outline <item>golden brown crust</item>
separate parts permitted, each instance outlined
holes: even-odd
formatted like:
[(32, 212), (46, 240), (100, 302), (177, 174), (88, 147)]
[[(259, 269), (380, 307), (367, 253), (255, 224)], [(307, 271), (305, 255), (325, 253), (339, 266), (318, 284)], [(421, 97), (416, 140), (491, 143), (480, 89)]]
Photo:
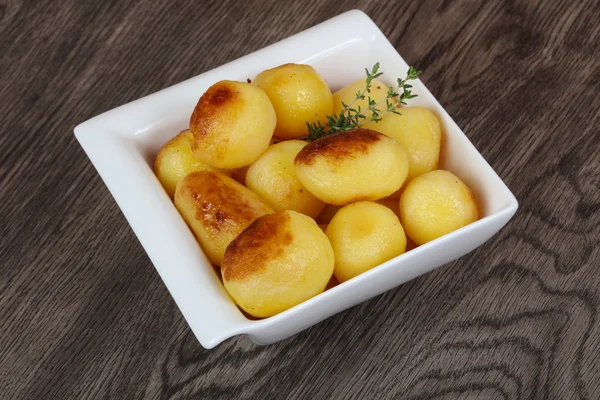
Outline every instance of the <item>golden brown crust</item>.
[[(196, 219), (203, 221), (205, 226), (218, 231), (228, 224), (239, 226), (246, 226), (270, 209), (259, 197), (250, 192), (247, 197), (235, 186), (238, 185), (245, 190), (248, 190), (227, 176), (212, 172), (196, 172), (188, 175), (181, 181), (182, 189), (188, 191), (190, 198), (196, 202)], [(257, 207), (257, 200), (265, 207)]]
[(190, 129), (196, 140), (211, 134), (211, 127), (222, 109), (236, 102), (240, 102), (239, 95), (239, 91), (233, 86), (231, 82), (225, 81), (220, 81), (211, 86), (200, 98), (190, 118)]
[(257, 219), (236, 237), (227, 247), (221, 268), (223, 279), (227, 281), (238, 280), (243, 280), (249, 276), (264, 269), (268, 261), (277, 258), (283, 254), (285, 247), (291, 244), (293, 237), (290, 226), (290, 216), (286, 211), (278, 213), (265, 215)]
[(301, 150), (297, 155), (295, 159), (295, 164), (302, 165), (312, 165), (317, 157), (323, 157), (329, 161), (337, 163), (368, 153), (372, 144), (382, 139), (383, 135), (380, 133), (372, 130), (360, 128), (356, 128), (346, 132), (325, 136), (310, 143)]

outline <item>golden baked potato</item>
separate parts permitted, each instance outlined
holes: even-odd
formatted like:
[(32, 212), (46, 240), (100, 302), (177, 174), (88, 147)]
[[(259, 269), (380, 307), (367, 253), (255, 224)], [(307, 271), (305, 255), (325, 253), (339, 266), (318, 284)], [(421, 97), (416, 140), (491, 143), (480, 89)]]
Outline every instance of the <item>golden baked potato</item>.
[(178, 181), (186, 175), (192, 172), (201, 171), (212, 171), (230, 175), (229, 171), (211, 167), (194, 157), (191, 150), (191, 145), (193, 140), (193, 136), (189, 130), (184, 130), (177, 135), (162, 146), (157, 155), (154, 166), (154, 172), (164, 188), (171, 198), (173, 198)]
[(174, 199), (175, 205), (186, 222), (194, 233), (208, 258), (215, 265), (221, 265), (225, 249), (234, 238), (257, 218), (273, 211), (260, 197), (231, 178), (222, 174), (213, 172), (194, 172), (181, 179), (177, 185)]
[(386, 206), (371, 201), (361, 201), (345, 206), (339, 210), (326, 228), (326, 234), (330, 241), (335, 255), (335, 263), (334, 274), (339, 282), (344, 282), (405, 252), (406, 246), (406, 237), (398, 217)]
[(314, 196), (304, 187), (296, 176), (294, 170), (294, 159), (300, 150), (307, 145), (307, 142), (298, 140), (288, 140), (271, 146), (249, 167), (246, 177), (246, 186), (261, 197), (276, 211), (293, 210), (315, 218), (323, 209), (325, 204)]
[(274, 135), (282, 139), (294, 139), (308, 136), (307, 122), (326, 122), (326, 116), (333, 113), (333, 96), (326, 82), (312, 66), (300, 64), (285, 64), (274, 68), (266, 70), (257, 75), (252, 83), (265, 91), (272, 103), (277, 116), (277, 124)]
[(382, 133), (394, 139), (403, 146), (408, 156), (409, 171), (406, 181), (407, 183), (415, 177), (438, 168), (441, 143), (441, 126), (435, 114), (426, 108), (418, 107), (406, 107), (399, 109), (401, 115), (390, 113), (383, 114), (380, 122), (370, 122), (364, 125), (365, 128), (372, 129)]
[(340, 113), (344, 108), (342, 102), (349, 106), (354, 101), (354, 102), (351, 107), (355, 109), (361, 108), (361, 112), (369, 119), (372, 113), (368, 109), (368, 97), (377, 102), (386, 99), (389, 87), (376, 79), (371, 80), (371, 86), (370, 93), (366, 93), (364, 99), (355, 100), (357, 92), (365, 90), (366, 78), (362, 78), (344, 87), (333, 94), (334, 112), (338, 117)]
[(406, 179), (408, 168), (408, 161), (406, 153), (400, 144), (388, 137), (375, 131), (357, 128), (343, 133), (328, 135), (308, 144), (298, 154), (295, 159), (295, 172), (301, 183), (316, 197), (329, 204), (338, 205), (344, 205), (361, 200), (378, 200), (391, 194), (400, 188)]
[(448, 171), (437, 170), (426, 173), (415, 178), (409, 183), (401, 195), (399, 203), (401, 220), (407, 235), (416, 245), (421, 245), (476, 221), (478, 217), (478, 207), (472, 191), (457, 177)]
[(334, 262), (334, 254), (327, 237), (312, 219), (294, 211), (289, 210), (260, 217), (233, 240), (226, 250), (221, 269), (224, 286), (238, 306), (250, 315), (257, 317), (268, 317), (286, 310), (322, 292), (332, 277)]
[(276, 125), (276, 115), (270, 100), (262, 89), (249, 83), (232, 81), (220, 81), (211, 86), (201, 97), (192, 114), (190, 121), (190, 129), (194, 137), (192, 152), (196, 158), (215, 168), (232, 169), (243, 167), (252, 163), (268, 148)]

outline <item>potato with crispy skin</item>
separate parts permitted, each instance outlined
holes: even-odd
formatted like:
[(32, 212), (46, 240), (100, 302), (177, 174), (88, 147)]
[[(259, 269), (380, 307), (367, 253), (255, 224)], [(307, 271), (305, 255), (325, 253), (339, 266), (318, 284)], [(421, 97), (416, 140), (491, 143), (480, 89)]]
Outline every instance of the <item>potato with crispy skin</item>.
[(194, 157), (191, 150), (191, 145), (193, 140), (193, 136), (189, 130), (184, 130), (162, 146), (157, 155), (154, 166), (154, 172), (164, 188), (171, 198), (173, 198), (178, 181), (191, 172), (204, 171), (212, 171), (230, 175), (229, 171), (214, 168), (199, 160)]
[(330, 241), (335, 255), (335, 263), (334, 274), (339, 282), (344, 282), (393, 258), (405, 252), (406, 246), (406, 236), (398, 218), (388, 207), (374, 202), (362, 201), (345, 206), (338, 211), (326, 228), (326, 234)]
[(192, 152), (196, 158), (215, 168), (234, 169), (246, 166), (255, 161), (269, 146), (276, 124), (276, 117), (274, 108), (265, 92), (258, 87), (245, 82), (227, 81), (220, 81), (211, 86), (201, 97), (192, 114), (190, 121), (190, 129), (194, 137)]
[(355, 100), (357, 92), (365, 90), (366, 78), (362, 78), (344, 87), (333, 94), (334, 109), (334, 113), (339, 116), (340, 112), (344, 109), (342, 102), (348, 105), (352, 104), (351, 107), (357, 110), (359, 106), (362, 113), (369, 120), (372, 113), (368, 108), (369, 105), (368, 100), (369, 96), (374, 101), (378, 102), (387, 98), (388, 91), (389, 87), (376, 79), (372, 79), (370, 92), (366, 94), (364, 99), (359, 99)]
[(249, 226), (227, 247), (221, 268), (223, 282), (227, 291), (240, 308), (254, 317), (269, 317), (279, 313), (315, 296), (324, 290), (332, 276), (334, 264), (334, 254), (327, 237), (312, 219), (294, 211), (289, 210), (260, 217)]
[(478, 217), (478, 207), (474, 196), (470, 188), (457, 177), (448, 171), (437, 170), (420, 175), (411, 181), (401, 195), (399, 203), (401, 220), (407, 235), (416, 245), (421, 245), (476, 221)]
[(181, 179), (177, 185), (175, 195), (175, 205), (184, 219), (195, 235), (208, 258), (215, 265), (221, 265), (226, 248), (233, 239), (257, 218), (274, 211), (257, 195), (231, 178), (222, 174), (213, 172), (194, 172)]
[(252, 83), (265, 91), (272, 103), (277, 116), (277, 125), (275, 129), (275, 136), (282, 139), (295, 139), (304, 137), (308, 135), (307, 122), (311, 123), (319, 121), (323, 123), (327, 121), (326, 116), (333, 113), (333, 96), (326, 82), (312, 66), (300, 64), (285, 64), (274, 68), (266, 70), (257, 75)]
[(295, 172), (301, 183), (316, 197), (329, 204), (338, 205), (344, 205), (361, 200), (377, 200), (392, 194), (401, 187), (406, 178), (408, 170), (408, 161), (406, 153), (400, 144), (394, 140), (380, 133), (370, 130), (357, 128), (343, 133), (329, 135), (312, 142), (301, 150), (295, 158)]
[(294, 159), (299, 152), (308, 142), (297, 140), (289, 140), (271, 146), (248, 169), (245, 182), (247, 187), (260, 196), (276, 211), (293, 210), (315, 218), (326, 205), (310, 193), (301, 183), (296, 176), (294, 170)]
[(409, 169), (406, 182), (411, 181), (415, 177), (438, 168), (441, 144), (441, 126), (435, 114), (426, 108), (418, 107), (407, 107), (397, 110), (402, 114), (387, 113), (383, 115), (381, 121), (377, 122), (370, 122), (364, 125), (365, 128), (372, 129), (382, 133), (394, 139), (403, 146), (408, 156)]

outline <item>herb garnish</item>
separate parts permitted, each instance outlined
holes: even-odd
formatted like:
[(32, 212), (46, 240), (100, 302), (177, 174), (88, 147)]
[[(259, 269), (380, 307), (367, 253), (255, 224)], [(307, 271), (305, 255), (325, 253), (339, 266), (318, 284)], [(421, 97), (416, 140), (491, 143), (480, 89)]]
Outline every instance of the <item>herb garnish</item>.
[[(390, 87), (387, 94), (386, 98), (378, 102), (372, 99), (368, 95), (371, 91), (372, 80), (384, 74), (380, 70), (378, 61), (373, 67), (371, 71), (365, 68), (366, 76), (365, 89), (357, 92), (355, 98), (348, 104), (342, 102), (343, 108), (339, 115), (334, 113), (333, 116), (326, 116), (327, 121), (323, 126), (320, 122), (310, 123), (306, 122), (309, 134), (306, 139), (312, 141), (329, 134), (340, 132), (344, 132), (361, 126), (370, 121), (379, 122), (382, 118), (381, 116), (389, 112), (400, 115), (400, 112), (396, 109), (399, 104), (407, 105), (406, 101), (418, 96), (411, 93), (412, 85), (408, 84), (408, 81), (417, 79), (422, 72), (417, 70), (411, 66), (408, 71), (405, 79), (397, 78), (397, 87)], [(359, 106), (355, 108), (353, 106), (356, 101), (366, 99), (368, 104), (369, 118)], [(381, 111), (381, 107), (385, 104), (385, 108)], [(398, 94), (397, 90), (403, 92)]]

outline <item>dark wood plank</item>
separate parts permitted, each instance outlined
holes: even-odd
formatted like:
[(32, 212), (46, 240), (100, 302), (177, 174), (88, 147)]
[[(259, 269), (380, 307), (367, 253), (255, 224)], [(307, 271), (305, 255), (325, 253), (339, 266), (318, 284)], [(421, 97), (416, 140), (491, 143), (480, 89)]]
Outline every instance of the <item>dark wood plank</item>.
[[(247, 398), (600, 399), (600, 322), (599, 313), (600, 279), (600, 97), (600, 6), (598, 2), (526, 1), (314, 1), (282, 3), (275, 1), (180, 1), (28, 2), (0, 0), (0, 114), (2, 130), (0, 137), (0, 393), (3, 398)], [(519, 198), (521, 207), (514, 220), (488, 243), (470, 255), (341, 314), (281, 343), (260, 348), (243, 338), (232, 339), (209, 351), (201, 349), (110, 195), (74, 139), (72, 129), (78, 123), (101, 112), (173, 84), (251, 52), (352, 8), (361, 8), (371, 16), (407, 61), (425, 70), (424, 81)]]

